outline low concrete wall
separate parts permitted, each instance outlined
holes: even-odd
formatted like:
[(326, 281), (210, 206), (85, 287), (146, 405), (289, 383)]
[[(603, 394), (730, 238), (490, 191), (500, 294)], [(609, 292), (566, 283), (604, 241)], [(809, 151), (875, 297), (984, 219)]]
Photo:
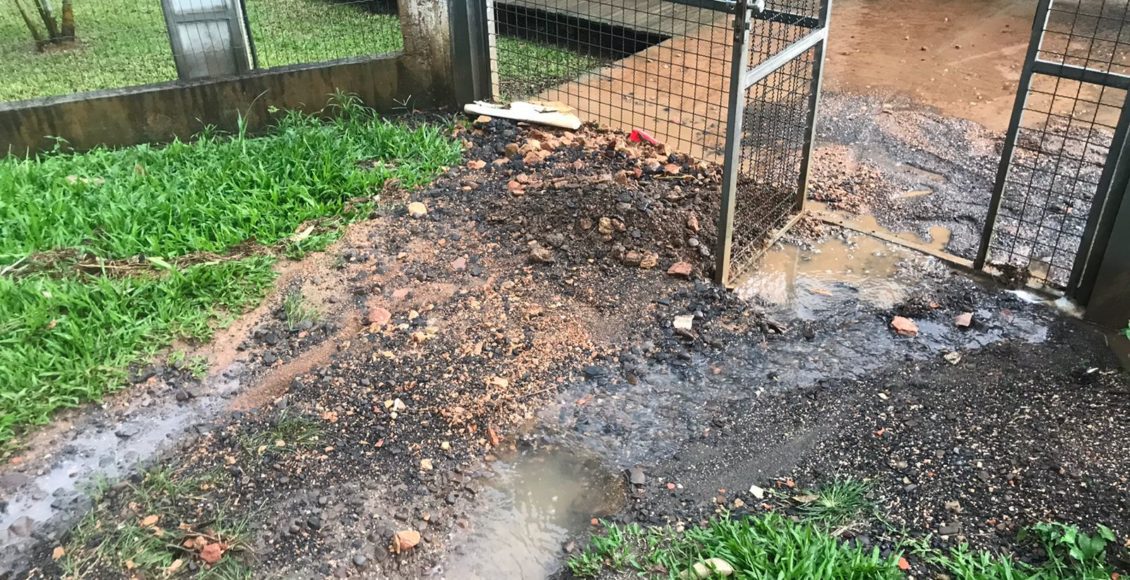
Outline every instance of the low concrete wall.
[(240, 113), (245, 116), (252, 131), (263, 129), (269, 120), (268, 107), (298, 108), (311, 112), (322, 108), (334, 92), (339, 91), (356, 94), (369, 106), (381, 112), (391, 112), (407, 100), (414, 109), (449, 104), (436, 102), (437, 91), (428, 86), (416, 86), (429, 81), (409, 71), (401, 53), (386, 56), (351, 59), (313, 65), (301, 65), (253, 72), (239, 77), (192, 82), (176, 82), (14, 102), (0, 104), (0, 156), (9, 154), (20, 155), (52, 148), (56, 138), (64, 139), (76, 150), (86, 150), (100, 145), (123, 146), (146, 142), (168, 142), (174, 138), (189, 139), (206, 125), (213, 125), (228, 131), (235, 130)]

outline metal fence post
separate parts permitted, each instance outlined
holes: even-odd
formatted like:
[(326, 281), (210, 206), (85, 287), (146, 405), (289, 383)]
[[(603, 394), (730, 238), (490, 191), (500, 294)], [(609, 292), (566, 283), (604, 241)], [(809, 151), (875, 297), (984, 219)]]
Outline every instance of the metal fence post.
[(735, 7), (731, 75), (730, 79), (721, 204), (717, 225), (717, 239), (715, 281), (722, 286), (728, 285), (731, 263), (734, 214), (736, 210), (736, 199), (740, 170), (740, 155), (743, 115), (746, 97), (744, 81), (749, 64), (750, 23), (751, 19), (749, 3), (745, 0), (738, 0)]
[(486, 100), (492, 98), (491, 79), (491, 61), (489, 57), (489, 38), (487, 26), (487, 0), (453, 0), (450, 17), (451, 25), (454, 93), (456, 104), (460, 105), (479, 100)]
[(1127, 184), (1123, 183), (1116, 196), (1112, 196), (1110, 212), (1116, 214), (1095, 276), (1087, 304), (1086, 318), (1102, 326), (1112, 329), (1124, 329), (1130, 319), (1130, 196), (1127, 192)]

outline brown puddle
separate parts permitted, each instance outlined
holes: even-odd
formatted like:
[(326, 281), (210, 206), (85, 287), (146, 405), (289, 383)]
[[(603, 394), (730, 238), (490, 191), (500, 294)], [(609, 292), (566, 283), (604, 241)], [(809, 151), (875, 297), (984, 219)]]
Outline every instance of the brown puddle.
[(445, 577), (461, 579), (546, 578), (559, 571), (563, 564), (563, 544), (590, 524), (591, 518), (607, 516), (620, 510), (625, 502), (624, 478), (605, 470), (596, 459), (586, 459), (563, 452), (558, 454), (523, 457), (511, 463), (499, 463), (494, 466), (498, 476), (494, 487), (486, 489), (480, 496), (480, 512), (471, 516), (474, 528), (461, 539), (454, 539), (455, 546), (445, 565)]
[[(810, 249), (781, 244), (765, 253), (756, 269), (739, 282), (735, 290), (744, 299), (756, 299), (778, 306), (801, 303), (807, 300), (831, 296), (849, 289), (866, 303), (882, 308), (892, 307), (905, 297), (905, 285), (895, 279), (901, 262), (923, 258), (918, 252), (868, 235), (850, 234), (846, 241), (837, 237), (820, 242)], [(891, 234), (910, 243), (941, 251), (949, 241), (951, 231), (939, 226), (930, 228), (931, 240), (925, 241), (910, 233)], [(883, 231), (873, 216), (862, 215), (851, 217), (854, 228)]]

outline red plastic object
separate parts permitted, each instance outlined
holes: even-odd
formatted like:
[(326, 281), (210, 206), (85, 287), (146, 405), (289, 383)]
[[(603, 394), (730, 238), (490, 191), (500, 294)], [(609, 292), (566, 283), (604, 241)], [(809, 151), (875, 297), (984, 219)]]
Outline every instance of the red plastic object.
[(650, 144), (655, 145), (659, 145), (659, 142), (657, 141), (647, 133), (638, 129), (633, 129), (629, 136), (629, 141), (636, 142), (645, 141)]

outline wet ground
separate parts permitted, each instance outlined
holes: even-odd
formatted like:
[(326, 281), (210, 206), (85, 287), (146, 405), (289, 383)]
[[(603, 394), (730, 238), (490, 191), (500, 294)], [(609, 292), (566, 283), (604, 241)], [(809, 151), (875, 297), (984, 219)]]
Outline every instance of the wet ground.
[[(1124, 441), (1127, 381), (1100, 334), (1030, 294), (1006, 291), (916, 252), (836, 227), (816, 228), (768, 253), (756, 274), (729, 293), (709, 284), (713, 238), (707, 221), (717, 210), (718, 168), (587, 129), (574, 136), (497, 123), (465, 133), (468, 163), (409, 199), (427, 204), (426, 218), (391, 209), (355, 226), (329, 252), (286, 272), (278, 296), (209, 346), (210, 374), (199, 380), (171, 364), (136, 370), (137, 387), (100, 410), (77, 414), (40, 435), (5, 470), (3, 565), (49, 578), (76, 564), (84, 577), (119, 577), (123, 563), (91, 556), (98, 539), (67, 532), (92, 504), (96, 521), (130, 522), (146, 516), (134, 502), (151, 464), (200, 491), (164, 507), (162, 517), (193, 538), (213, 534), (218, 515), (233, 510), (247, 520), (247, 533), (222, 556), (267, 577), (543, 577), (555, 574), (597, 517), (654, 523), (694, 521), (742, 495), (752, 484), (771, 488), (781, 477), (815, 485), (841, 474), (873, 480), (886, 512), (919, 535), (933, 533), (982, 545), (1011, 547), (1018, 525), (1045, 518), (1111, 525), (1122, 537), (1130, 533), (1126, 455), (1118, 444), (1090, 445), (1091, 441)], [(825, 163), (814, 178), (824, 204), (848, 212), (914, 202), (932, 211), (880, 211), (879, 224), (919, 244), (956, 251), (969, 247), (977, 162), (993, 148), (968, 136), (968, 126), (907, 109), (904, 115), (933, 136), (953, 127), (966, 158), (946, 161), (938, 173), (907, 164)], [(872, 100), (832, 96), (833, 127), (883, 130), (884, 119), (900, 117)], [(321, 309), (320, 321), (293, 328), (280, 316), (282, 298), (297, 291)], [(917, 323), (917, 336), (897, 336), (889, 326), (897, 314)], [(205, 566), (202, 547), (178, 552), (188, 570)], [(858, 540), (890, 547), (881, 530), (858, 530)], [(420, 534), (413, 547), (389, 550), (407, 532)], [(962, 503), (960, 515), (946, 515), (949, 500)], [(973, 315), (969, 329), (954, 323), (965, 312)], [(93, 501), (81, 491), (108, 488)]]

